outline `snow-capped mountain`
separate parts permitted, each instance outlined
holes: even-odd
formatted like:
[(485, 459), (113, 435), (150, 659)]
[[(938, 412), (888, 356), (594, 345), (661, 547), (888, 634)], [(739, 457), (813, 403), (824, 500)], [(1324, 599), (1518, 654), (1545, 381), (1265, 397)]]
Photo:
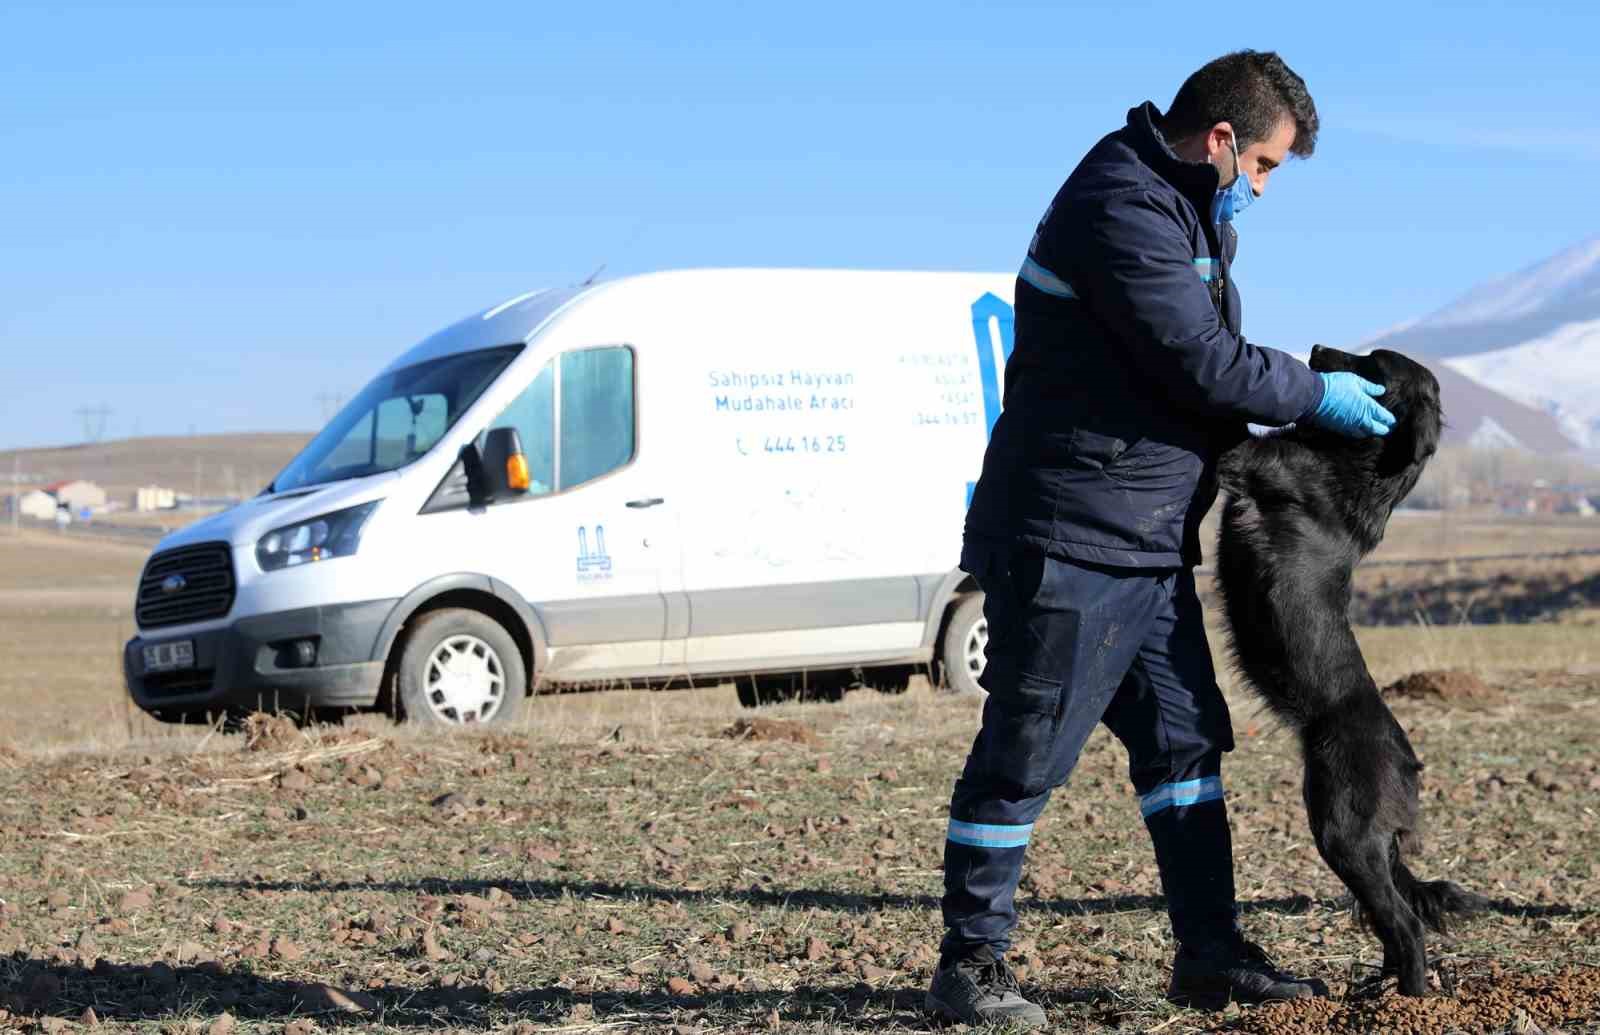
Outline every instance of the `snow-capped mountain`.
[(1449, 366), (1482, 384), (1494, 386), (1505, 394), (1550, 413), (1569, 437), (1585, 448), (1600, 448), (1600, 319), (1567, 323), (1548, 334), (1517, 346), (1446, 360)]
[[(1453, 440), (1482, 444), (1510, 442), (1541, 453), (1581, 447), (1600, 449), (1600, 235), (1518, 273), (1489, 281), (1427, 317), (1388, 330), (1364, 346), (1391, 348), (1430, 359), (1440, 377)], [(1464, 391), (1454, 374), (1472, 381), (1478, 392)]]

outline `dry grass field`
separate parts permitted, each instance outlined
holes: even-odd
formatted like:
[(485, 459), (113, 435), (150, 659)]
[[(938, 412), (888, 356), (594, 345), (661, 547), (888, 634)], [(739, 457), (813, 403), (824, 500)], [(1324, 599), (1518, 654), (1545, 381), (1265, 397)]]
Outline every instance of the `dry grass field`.
[[(731, 688), (539, 697), (518, 727), (486, 736), (429, 737), (373, 719), (303, 730), (266, 725), (251, 735), (165, 728), (128, 712), (117, 666), (142, 548), (46, 533), (0, 538), (0, 952), (0, 1030), (98, 1029), (135, 1032), (927, 1030), (919, 1009), (938, 941), (939, 862), (948, 792), (978, 719), (978, 705), (917, 686), (901, 697), (854, 691), (840, 704), (791, 704), (763, 710), (748, 730)], [(1486, 696), (1393, 699), (1423, 761), (1428, 836), (1419, 874), (1456, 879), (1494, 899), (1492, 911), (1432, 940), (1439, 994), (1418, 1002), (1352, 994), (1379, 948), (1351, 923), (1341, 887), (1316, 857), (1300, 806), (1295, 748), (1226, 677), (1239, 744), (1226, 766), (1244, 924), (1284, 965), (1325, 977), (1335, 995), (1313, 1004), (1210, 1014), (1172, 1009), (1158, 996), (1172, 952), (1154, 868), (1119, 747), (1102, 731), (1039, 824), (1021, 894), (1020, 973), (1062, 1032), (1600, 1031), (1600, 760), (1600, 632), (1582, 619), (1600, 557), (1560, 562), (1480, 562), (1364, 571), (1362, 596), (1424, 591), (1457, 578), (1540, 601), (1516, 623), (1417, 622), (1395, 607), (1358, 633), (1380, 683), (1423, 669), (1462, 669), (1484, 680)], [(1488, 522), (1460, 533), (1472, 552), (1518, 553), (1600, 546), (1600, 524)], [(1440, 535), (1406, 519), (1393, 525), (1391, 556), (1425, 557)]]

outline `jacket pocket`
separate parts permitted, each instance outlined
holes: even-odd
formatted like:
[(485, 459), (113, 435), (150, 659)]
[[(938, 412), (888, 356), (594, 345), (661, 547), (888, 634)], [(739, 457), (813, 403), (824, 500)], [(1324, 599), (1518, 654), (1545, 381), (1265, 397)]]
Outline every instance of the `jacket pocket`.
[(1173, 486), (1192, 486), (1198, 479), (1204, 466), (1204, 460), (1192, 449), (1146, 438), (1137, 440), (1117, 457), (1116, 461), (1105, 468), (1105, 473), (1117, 482)]
[(1108, 470), (1122, 461), (1129, 449), (1129, 443), (1126, 439), (1081, 427), (1072, 430), (1070, 449), (1073, 456), (1086, 465)]
[(1063, 430), (1034, 431), (1029, 437), (1024, 454), (1025, 461), (1053, 468), (1081, 468), (1102, 469), (1117, 462), (1129, 446), (1126, 439), (1079, 427)]

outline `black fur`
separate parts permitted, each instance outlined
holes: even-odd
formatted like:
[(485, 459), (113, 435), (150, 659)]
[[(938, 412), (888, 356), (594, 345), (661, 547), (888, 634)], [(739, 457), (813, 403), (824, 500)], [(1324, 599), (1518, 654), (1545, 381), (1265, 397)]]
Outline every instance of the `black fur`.
[(1314, 840), (1322, 857), (1353, 893), (1359, 914), (1383, 942), (1385, 971), (1397, 975), (1402, 994), (1423, 995), (1426, 969), (1423, 926), (1443, 931), (1447, 913), (1480, 908), (1486, 901), (1447, 881), (1422, 882), (1410, 873), (1401, 857), (1419, 848), (1419, 763), (1404, 732), (1380, 696), (1348, 622), (1352, 572), (1355, 563), (1379, 544), (1393, 508), (1412, 489), (1440, 439), (1441, 417), (1438, 382), (1423, 365), (1384, 349), (1362, 357), (1317, 346), (1309, 364), (1317, 371), (1352, 371), (1387, 388), (1380, 402), (1398, 418), (1388, 437), (1356, 440), (1309, 428), (1243, 442), (1224, 453), (1219, 473), (1226, 495), (1218, 551), (1218, 569), (1236, 665), (1272, 712), (1299, 734), (1304, 762), (1304, 796)]

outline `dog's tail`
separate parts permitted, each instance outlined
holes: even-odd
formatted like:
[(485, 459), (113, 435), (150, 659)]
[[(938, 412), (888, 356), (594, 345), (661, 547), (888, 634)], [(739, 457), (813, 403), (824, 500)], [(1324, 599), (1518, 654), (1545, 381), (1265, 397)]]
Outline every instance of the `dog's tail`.
[(1443, 934), (1447, 929), (1447, 917), (1451, 914), (1469, 914), (1484, 910), (1490, 904), (1488, 899), (1447, 880), (1419, 881), (1397, 857), (1393, 862), (1393, 876), (1396, 887), (1418, 917), (1428, 927)]

